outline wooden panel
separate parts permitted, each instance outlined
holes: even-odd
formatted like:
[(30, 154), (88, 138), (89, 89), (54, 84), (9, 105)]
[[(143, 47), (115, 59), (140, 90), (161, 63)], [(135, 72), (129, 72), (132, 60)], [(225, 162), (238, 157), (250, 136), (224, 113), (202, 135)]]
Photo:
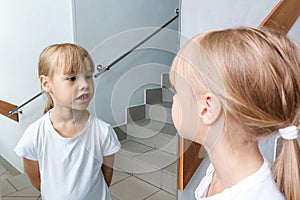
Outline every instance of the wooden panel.
[(298, 0), (281, 0), (275, 7), (271, 12), (260, 25), (259, 27), (268, 27), (276, 29), (279, 29), (284, 32), (287, 33), (293, 25), (299, 16), (300, 14), (300, 1)]
[[(10, 111), (16, 108), (17, 106), (6, 102), (1, 100), (0, 101), (0, 114), (5, 115), (3, 116), (7, 116), (9, 112)], [(13, 115), (9, 117), (9, 118), (14, 120), (18, 122), (19, 121), (18, 114), (19, 113), (17, 113)]]
[(178, 171), (178, 188), (179, 190), (183, 190), (185, 188), (189, 181), (192, 177), (203, 159), (203, 154), (200, 155), (201, 149), (201, 145), (192, 141), (184, 139), (181, 137), (179, 137), (179, 150)]

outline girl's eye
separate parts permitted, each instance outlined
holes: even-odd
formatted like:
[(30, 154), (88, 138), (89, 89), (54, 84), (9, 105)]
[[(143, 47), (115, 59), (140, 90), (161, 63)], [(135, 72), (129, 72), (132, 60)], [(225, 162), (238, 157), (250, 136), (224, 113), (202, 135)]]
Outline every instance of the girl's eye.
[(89, 79), (93, 79), (93, 76), (92, 75), (88, 75), (87, 77), (86, 75), (86, 79), (91, 80)]
[(71, 81), (75, 81), (76, 80), (76, 76), (71, 76), (73, 77), (68, 77), (67, 80)]

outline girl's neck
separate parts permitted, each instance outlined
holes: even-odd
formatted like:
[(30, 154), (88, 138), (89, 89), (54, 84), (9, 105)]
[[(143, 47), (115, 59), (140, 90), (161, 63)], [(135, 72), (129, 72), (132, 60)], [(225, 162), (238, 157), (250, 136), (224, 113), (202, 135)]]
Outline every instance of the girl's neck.
[(49, 115), (52, 125), (57, 132), (63, 137), (69, 138), (77, 135), (82, 132), (86, 124), (90, 114), (87, 110), (82, 111), (70, 110), (63, 110), (54, 108), (50, 111)]
[(79, 123), (82, 121), (86, 121), (89, 116), (89, 112), (86, 110), (80, 111), (69, 109), (59, 109), (54, 107), (51, 111), (50, 114), (51, 121), (66, 123), (72, 121), (78, 123)]
[(245, 178), (256, 172), (262, 165), (264, 161), (258, 147), (258, 142), (246, 142), (244, 138), (240, 136), (246, 133), (230, 133), (234, 139), (235, 143), (229, 142), (226, 138), (225, 133), (223, 133), (218, 142), (211, 152), (209, 154), (210, 159), (215, 170), (212, 180), (210, 188), (208, 192), (208, 196), (210, 196), (221, 192), (225, 189), (233, 186)]

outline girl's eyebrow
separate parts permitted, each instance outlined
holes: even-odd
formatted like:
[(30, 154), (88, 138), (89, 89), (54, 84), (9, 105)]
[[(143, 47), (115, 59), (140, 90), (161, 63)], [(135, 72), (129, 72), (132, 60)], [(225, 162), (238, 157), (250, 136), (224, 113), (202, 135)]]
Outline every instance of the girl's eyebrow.
[(86, 69), (86, 73), (94, 73), (96, 71), (91, 67), (88, 69)]
[(76, 76), (78, 74), (76, 73), (64, 73), (63, 76)]

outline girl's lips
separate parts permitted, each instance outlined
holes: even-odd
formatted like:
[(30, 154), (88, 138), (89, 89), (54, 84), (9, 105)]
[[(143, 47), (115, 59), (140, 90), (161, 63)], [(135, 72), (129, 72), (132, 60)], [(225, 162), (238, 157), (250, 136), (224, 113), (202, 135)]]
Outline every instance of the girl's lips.
[(82, 102), (85, 102), (89, 100), (89, 95), (87, 94), (83, 94), (81, 95), (75, 99), (78, 100)]

